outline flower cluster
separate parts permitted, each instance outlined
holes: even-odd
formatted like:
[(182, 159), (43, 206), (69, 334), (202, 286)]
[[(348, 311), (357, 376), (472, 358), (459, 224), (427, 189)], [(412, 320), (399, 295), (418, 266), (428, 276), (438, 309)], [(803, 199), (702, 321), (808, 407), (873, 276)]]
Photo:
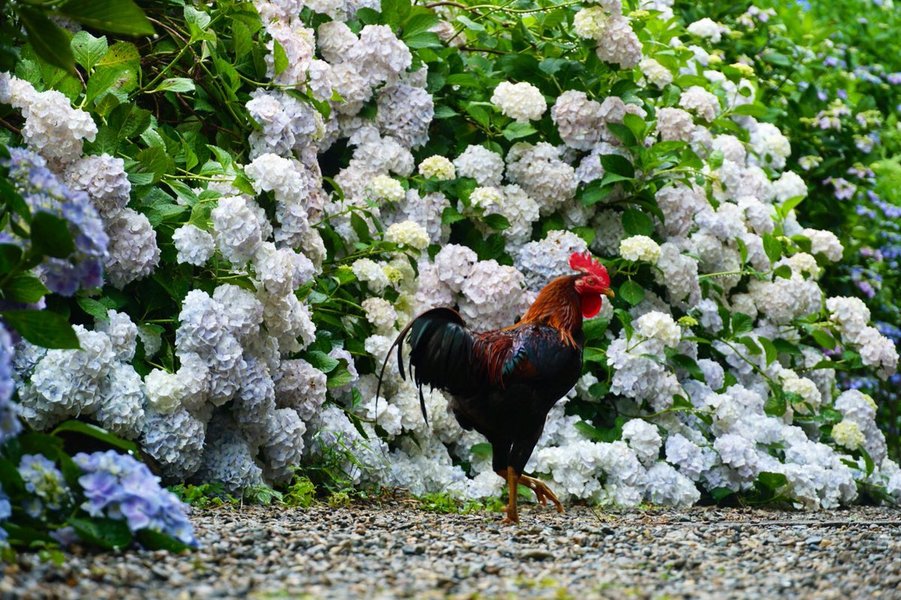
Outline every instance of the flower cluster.
[(111, 451), (90, 454), (80, 453), (73, 457), (74, 462), (85, 473), (77, 479), (87, 500), (82, 507), (88, 514), (97, 517), (103, 516), (125, 521), (132, 532), (147, 529), (169, 535), (187, 545), (197, 546), (192, 526), (185, 513), (185, 507), (175, 495), (160, 486), (159, 479), (152, 474), (146, 465), (127, 455)]

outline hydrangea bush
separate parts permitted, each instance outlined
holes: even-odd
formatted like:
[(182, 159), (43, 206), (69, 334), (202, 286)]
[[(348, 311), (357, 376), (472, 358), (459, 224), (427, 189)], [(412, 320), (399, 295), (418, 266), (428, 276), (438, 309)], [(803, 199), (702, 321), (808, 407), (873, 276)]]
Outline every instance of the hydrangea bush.
[[(845, 246), (841, 264), (823, 274), (822, 285), (831, 295), (855, 295), (867, 300), (876, 328), (897, 345), (901, 341), (898, 274), (899, 208), (901, 137), (898, 126), (901, 101), (901, 67), (896, 36), (901, 18), (894, 3), (851, 0), (838, 3), (764, 3), (759, 7), (745, 3), (731, 4), (728, 10), (705, 1), (682, 7), (687, 19), (713, 15), (727, 26), (730, 34), (710, 51), (726, 61), (740, 61), (756, 69), (766, 120), (778, 124), (791, 140), (793, 151), (787, 162), (810, 186), (812, 202), (804, 202), (797, 209), (800, 220), (809, 225), (834, 231)], [(897, 456), (899, 447), (898, 374), (883, 381), (869, 375), (840, 373), (841, 383), (880, 397), (879, 421), (885, 426), (890, 451)], [(765, 47), (759, 60), (748, 60)]]
[[(297, 467), (341, 473), (351, 484), (401, 486), (417, 494), (440, 491), (471, 498), (496, 495), (503, 483), (492, 470), (485, 440), (460, 428), (437, 389), (425, 394), (429, 425), (421, 417), (417, 390), (388, 363), (384, 398), (376, 398), (376, 373), (399, 329), (422, 309), (454, 305), (476, 330), (505, 326), (517, 319), (549, 279), (566, 272), (569, 254), (589, 249), (609, 267), (618, 298), (586, 325), (585, 372), (576, 388), (554, 408), (528, 469), (548, 480), (563, 497), (626, 507), (645, 501), (679, 507), (738, 495), (810, 508), (901, 498), (901, 474), (875, 421), (876, 401), (839, 378), (836, 372), (891, 377), (899, 359), (893, 342), (872, 325), (868, 306), (856, 297), (825, 292), (821, 278), (836, 268), (846, 248), (836, 234), (799, 223), (797, 209), (810, 193), (805, 171), (794, 169), (792, 140), (766, 117), (765, 91), (751, 60), (726, 60), (713, 47), (730, 39), (731, 27), (708, 17), (683, 21), (667, 1), (618, 2), (411, 5), (408, 0), (317, 2), (255, 0), (161, 10), (152, 15), (161, 36), (136, 43), (69, 30), (76, 75), (49, 65), (26, 44), (14, 70), (0, 76), (0, 101), (9, 106), (8, 142), (38, 154), (72, 190), (89, 198), (107, 239), (104, 286), (58, 301), (74, 323), (79, 349), (43, 350), (27, 339), (18, 343), (14, 365), (20, 412), (27, 426), (42, 431), (77, 416), (139, 443), (167, 482), (219, 482), (229, 491), (288, 483)], [(106, 458), (83, 459), (90, 512), (112, 511), (177, 531), (181, 524), (158, 516), (166, 501), (136, 507)], [(113, 480), (125, 491), (106, 493)]]

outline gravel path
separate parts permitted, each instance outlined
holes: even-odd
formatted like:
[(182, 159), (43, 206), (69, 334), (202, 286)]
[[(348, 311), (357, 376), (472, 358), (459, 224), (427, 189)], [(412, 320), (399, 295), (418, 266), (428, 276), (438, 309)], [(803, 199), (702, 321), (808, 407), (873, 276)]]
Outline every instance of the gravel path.
[(40, 562), (35, 555), (21, 555), (16, 564), (6, 565), (0, 584), (1, 597), (123, 598), (130, 597), (169, 598), (476, 598), (762, 598), (901, 598), (901, 510), (869, 507), (838, 511), (797, 513), (745, 509), (697, 508), (683, 511), (653, 510), (616, 514), (573, 506), (562, 516), (541, 507), (523, 506), (520, 527), (502, 526), (498, 514), (441, 515), (422, 511), (411, 500), (382, 505), (302, 509), (246, 507), (197, 511), (193, 517), (204, 549), (184, 557), (160, 552), (72, 555), (62, 567)]

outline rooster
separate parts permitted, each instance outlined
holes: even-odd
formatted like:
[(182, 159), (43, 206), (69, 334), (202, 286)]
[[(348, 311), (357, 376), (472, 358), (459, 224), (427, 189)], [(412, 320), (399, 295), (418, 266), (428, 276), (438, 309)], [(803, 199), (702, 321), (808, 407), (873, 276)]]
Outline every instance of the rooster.
[(491, 443), (493, 469), (507, 484), (509, 493), (504, 523), (518, 523), (517, 486), (521, 484), (532, 490), (541, 504), (551, 501), (559, 512), (563, 512), (563, 505), (545, 483), (522, 473), (543, 431), (548, 413), (554, 404), (574, 386), (581, 374), (583, 342), (582, 320), (596, 315), (601, 309), (603, 296), (614, 297), (605, 267), (587, 252), (572, 254), (568, 263), (576, 273), (557, 277), (544, 287), (521, 320), (507, 328), (479, 333), (469, 330), (459, 313), (450, 308), (435, 308), (418, 315), (401, 331), (389, 350), (382, 367), (379, 384), (393, 348), (397, 345), (397, 357), (400, 376), (406, 380), (402, 356), (403, 340), (410, 341), (409, 373), (419, 389), (421, 410), (428, 423), (421, 386), (426, 385), (449, 392), (452, 397), (450, 406), (459, 424), (466, 430), (476, 429)]

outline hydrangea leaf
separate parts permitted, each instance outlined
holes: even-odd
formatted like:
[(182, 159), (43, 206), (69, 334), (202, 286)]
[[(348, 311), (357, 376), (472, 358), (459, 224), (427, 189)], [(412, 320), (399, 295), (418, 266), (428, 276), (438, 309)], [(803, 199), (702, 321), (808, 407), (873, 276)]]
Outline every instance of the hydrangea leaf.
[(132, 542), (132, 534), (124, 520), (117, 520), (106, 518), (91, 518), (73, 517), (68, 520), (68, 524), (73, 528), (82, 540), (105, 549), (118, 550), (126, 548)]

